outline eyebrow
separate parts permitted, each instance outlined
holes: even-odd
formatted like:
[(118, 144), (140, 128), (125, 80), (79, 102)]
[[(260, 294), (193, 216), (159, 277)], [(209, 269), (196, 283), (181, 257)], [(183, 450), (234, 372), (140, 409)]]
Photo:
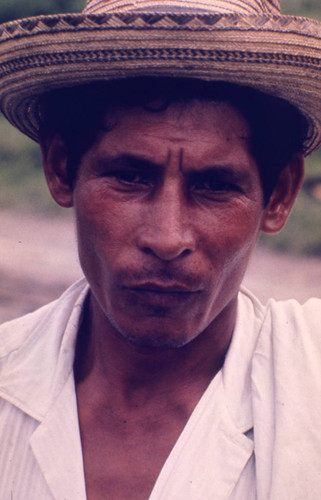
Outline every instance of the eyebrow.
[(140, 156), (128, 154), (122, 154), (120, 155), (110, 156), (106, 156), (99, 158), (98, 162), (102, 167), (106, 165), (117, 168), (118, 167), (127, 167), (148, 170), (154, 169), (155, 170), (160, 170), (165, 167), (161, 164), (153, 161)]
[[(214, 165), (210, 166), (207, 166), (201, 169), (192, 166), (192, 167), (188, 169), (187, 174), (190, 178), (198, 179), (211, 176), (216, 177), (225, 182), (229, 182), (244, 183), (249, 181), (250, 177), (249, 172), (244, 170), (236, 170), (235, 166), (228, 164), (222, 164)], [(98, 162), (102, 168), (106, 165), (112, 168), (123, 167), (133, 168), (156, 173), (159, 173), (165, 169), (164, 164), (151, 160), (139, 155), (129, 154), (131, 153), (125, 154), (105, 156), (99, 159)]]
[(191, 176), (196, 178), (211, 177), (211, 176), (216, 177), (223, 181), (228, 182), (244, 182), (249, 180), (250, 176), (248, 171), (242, 171), (236, 170), (234, 166), (227, 164), (229, 165), (219, 165), (210, 167), (206, 167), (200, 170), (196, 169), (191, 171), (190, 174)]

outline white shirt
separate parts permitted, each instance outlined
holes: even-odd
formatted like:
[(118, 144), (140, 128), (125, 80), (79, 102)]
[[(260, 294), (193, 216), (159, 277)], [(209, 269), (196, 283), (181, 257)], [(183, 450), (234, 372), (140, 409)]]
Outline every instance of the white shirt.
[[(242, 291), (239, 295), (237, 320), (232, 342), (222, 369), (215, 377), (203, 395), (164, 465), (149, 500), (209, 500), (232, 499), (241, 500), (292, 499), (317, 500), (321, 496), (321, 300), (313, 299), (303, 306), (293, 301), (278, 303), (271, 300), (265, 308), (250, 293)], [(75, 284), (57, 301), (31, 314), (3, 325), (0, 330), (0, 500), (86, 500), (86, 494), (73, 372), (74, 350), (83, 303), (88, 292), (87, 284), (83, 281)]]

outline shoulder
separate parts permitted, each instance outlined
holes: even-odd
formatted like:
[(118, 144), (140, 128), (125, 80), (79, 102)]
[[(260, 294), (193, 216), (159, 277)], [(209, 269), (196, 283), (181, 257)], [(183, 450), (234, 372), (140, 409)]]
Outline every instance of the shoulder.
[(67, 322), (75, 304), (80, 295), (88, 288), (85, 280), (80, 280), (65, 291), (63, 295), (58, 299), (44, 306), (33, 312), (0, 325), (0, 360), (5, 358), (11, 353), (15, 352), (22, 348), (28, 342), (32, 343), (32, 339), (38, 335), (42, 335), (44, 331), (63, 329), (63, 324)]
[(314, 387), (314, 393), (321, 390), (321, 299), (310, 299), (305, 304), (301, 304), (294, 300), (278, 301), (272, 299), (266, 304), (264, 320), (262, 321), (254, 356), (254, 365), (265, 366), (269, 372), (274, 373), (273, 379), (283, 380), (287, 387), (291, 387), (295, 384), (307, 389)]
[(294, 300), (280, 301), (270, 300), (266, 305), (266, 311), (251, 364), (251, 379), (253, 418), (255, 433), (256, 465), (259, 477), (268, 477), (266, 482), (257, 483), (260, 489), (267, 486), (272, 498), (303, 498), (307, 491), (307, 483), (311, 494), (306, 498), (317, 498), (320, 490), (320, 423), (321, 401), (321, 299), (311, 299), (303, 305)]
[(247, 289), (242, 289), (238, 299), (243, 318), (243, 324), (250, 328), (255, 324), (257, 338), (256, 355), (264, 357), (285, 363), (294, 363), (296, 359), (301, 368), (308, 363), (321, 371), (321, 299), (312, 298), (302, 305), (295, 300), (278, 301), (271, 299), (263, 306)]
[(317, 298), (312, 298), (303, 304), (293, 299), (282, 301), (271, 299), (264, 305), (250, 292), (243, 287), (239, 296), (239, 307), (256, 317), (257, 321), (261, 324), (261, 328), (268, 331), (272, 334), (277, 336), (282, 334), (282, 336), (290, 334), (292, 338), (300, 337), (303, 333), (307, 333), (321, 337), (318, 333), (321, 333), (321, 299)]
[(83, 280), (71, 287), (56, 301), (30, 314), (4, 324), (0, 328), (0, 397), (34, 418), (41, 420), (48, 410), (52, 400), (67, 380), (73, 364), (75, 344), (84, 301), (88, 291), (88, 284)]
[(279, 338), (285, 337), (295, 343), (306, 343), (308, 344), (312, 342), (321, 345), (321, 299), (312, 298), (302, 305), (295, 300), (281, 301), (270, 300), (267, 305), (267, 309), (268, 313), (267, 318), (274, 337)]

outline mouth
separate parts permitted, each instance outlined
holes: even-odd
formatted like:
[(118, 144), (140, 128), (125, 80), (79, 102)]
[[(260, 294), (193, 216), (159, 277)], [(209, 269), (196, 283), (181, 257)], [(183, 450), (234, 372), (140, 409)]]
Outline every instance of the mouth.
[(195, 290), (187, 287), (181, 284), (176, 284), (176, 283), (168, 285), (160, 284), (152, 282), (147, 282), (149, 283), (137, 284), (123, 288), (132, 296), (135, 297), (138, 302), (155, 307), (173, 307), (184, 304), (193, 299), (200, 293), (200, 290)]
[(155, 282), (147, 282), (140, 284), (136, 284), (133, 286), (128, 287), (140, 291), (149, 291), (159, 293), (195, 293), (197, 290), (181, 284), (175, 283), (167, 285), (165, 284), (159, 284)]

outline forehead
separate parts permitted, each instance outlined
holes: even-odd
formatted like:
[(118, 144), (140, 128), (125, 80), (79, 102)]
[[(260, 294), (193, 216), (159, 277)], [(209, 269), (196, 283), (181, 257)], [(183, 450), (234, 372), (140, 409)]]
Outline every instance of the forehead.
[(229, 152), (236, 149), (248, 152), (250, 131), (248, 123), (238, 110), (231, 103), (209, 100), (192, 99), (182, 102), (173, 102), (162, 110), (152, 111), (141, 106), (133, 107), (117, 107), (108, 111), (104, 119), (104, 128), (99, 135), (95, 148), (105, 149), (114, 154), (120, 153), (125, 150), (129, 150), (134, 153), (157, 154), (163, 149), (165, 154), (168, 149), (183, 148), (186, 154), (196, 156), (200, 154), (204, 155), (229, 156)]
[[(200, 127), (221, 128), (237, 134), (241, 129), (246, 130), (249, 134), (249, 126), (247, 121), (234, 105), (228, 101), (210, 99), (192, 98), (181, 101), (175, 101), (168, 103), (157, 102), (139, 106), (115, 106), (106, 111), (105, 116), (104, 124), (107, 128), (110, 126), (128, 126), (135, 124), (135, 128), (144, 128), (152, 126), (157, 127), (171, 127), (179, 132), (180, 128), (186, 128), (197, 129)], [(158, 103), (159, 109), (156, 108)]]

